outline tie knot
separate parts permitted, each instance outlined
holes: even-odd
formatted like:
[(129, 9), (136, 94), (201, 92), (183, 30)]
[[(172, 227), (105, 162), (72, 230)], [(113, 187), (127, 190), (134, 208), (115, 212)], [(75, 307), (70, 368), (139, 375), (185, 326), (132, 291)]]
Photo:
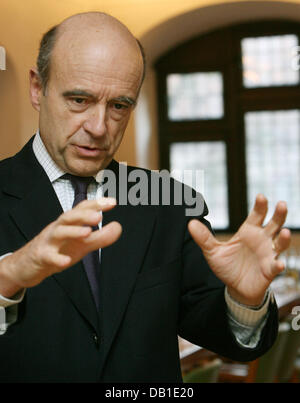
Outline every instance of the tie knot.
[(69, 174), (66, 174), (62, 177), (70, 180), (73, 186), (75, 193), (75, 198), (76, 196), (76, 195), (81, 194), (86, 196), (87, 192), (87, 189), (90, 183), (91, 183), (94, 181), (94, 177), (82, 177)]

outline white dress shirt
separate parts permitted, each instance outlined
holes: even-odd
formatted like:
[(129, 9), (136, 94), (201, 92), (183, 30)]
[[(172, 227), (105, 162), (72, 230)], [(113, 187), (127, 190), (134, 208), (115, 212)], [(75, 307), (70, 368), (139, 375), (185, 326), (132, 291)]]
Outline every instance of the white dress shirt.
[[(232, 330), (238, 342), (245, 347), (254, 348), (257, 344), (259, 340), (261, 332), (266, 321), (269, 302), (273, 295), (268, 291), (266, 295), (264, 303), (259, 308), (249, 308), (238, 303), (232, 299), (225, 288), (225, 298), (228, 308), (228, 319)], [(60, 178), (66, 173), (60, 169), (50, 156), (42, 140), (38, 131), (33, 142), (33, 150), (37, 159), (45, 171), (56, 193), (64, 212), (72, 209), (74, 197), (74, 190), (72, 185), (68, 179)], [(22, 290), (11, 299), (6, 298), (0, 295), (0, 335), (5, 333), (8, 326), (14, 323), (17, 319), (17, 309), (18, 305), (23, 299), (26, 290)], [(95, 178), (96, 182), (90, 184), (88, 188), (87, 199), (93, 199), (102, 197), (101, 176), (99, 173)], [(0, 259), (8, 256), (4, 255)], [(101, 258), (101, 249), (99, 252)]]

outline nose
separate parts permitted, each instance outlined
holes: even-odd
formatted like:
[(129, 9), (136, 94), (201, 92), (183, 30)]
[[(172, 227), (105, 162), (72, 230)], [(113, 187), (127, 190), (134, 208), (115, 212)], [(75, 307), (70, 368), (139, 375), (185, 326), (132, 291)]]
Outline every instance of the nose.
[(98, 105), (94, 107), (92, 111), (90, 111), (90, 115), (88, 116), (84, 122), (83, 127), (86, 131), (90, 133), (93, 137), (101, 137), (105, 135), (107, 131), (106, 120), (106, 109), (105, 105)]

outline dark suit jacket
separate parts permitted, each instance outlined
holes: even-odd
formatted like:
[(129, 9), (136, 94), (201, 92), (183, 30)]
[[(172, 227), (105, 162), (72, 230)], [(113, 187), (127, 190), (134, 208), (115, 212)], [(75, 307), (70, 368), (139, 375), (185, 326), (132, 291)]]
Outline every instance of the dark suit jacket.
[[(38, 286), (28, 289), (19, 309), (17, 322), (9, 327), (6, 333), (0, 337), (0, 380), (18, 382), (176, 382), (182, 381), (181, 376), (177, 338), (178, 334), (192, 342), (236, 360), (242, 361), (253, 360), (267, 350), (273, 344), (277, 331), (277, 309), (275, 304), (270, 305), (267, 324), (257, 348), (250, 350), (238, 345), (228, 325), (224, 295), (224, 286), (211, 272), (200, 250), (192, 240), (187, 230), (187, 223), (190, 217), (186, 217), (182, 206), (119, 206), (104, 214), (104, 224), (112, 220), (118, 220), (123, 228), (122, 236), (114, 245), (102, 250), (100, 273), (101, 301), (101, 311), (97, 313), (86, 276), (81, 262), (63, 272), (47, 278)], [(14, 251), (30, 240), (63, 212), (48, 178), (32, 152), (32, 139), (17, 155), (0, 162), (0, 255)], [(117, 173), (119, 164), (112, 161), (110, 168)]]

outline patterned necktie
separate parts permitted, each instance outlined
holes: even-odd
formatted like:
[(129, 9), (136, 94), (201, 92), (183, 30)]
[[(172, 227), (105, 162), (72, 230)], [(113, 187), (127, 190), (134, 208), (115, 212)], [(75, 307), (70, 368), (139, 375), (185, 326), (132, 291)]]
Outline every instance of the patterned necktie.
[[(94, 299), (96, 305), (98, 311), (99, 309), (99, 268), (100, 264), (99, 257), (99, 250), (88, 253), (83, 259), (82, 258), (84, 266), (89, 282)], [(62, 176), (70, 180), (74, 189), (75, 195), (74, 199), (73, 206), (74, 207), (79, 203), (87, 198), (87, 189), (90, 183), (94, 181), (94, 177), (80, 177), (69, 174)], [(98, 227), (93, 227), (93, 230), (98, 230)]]

